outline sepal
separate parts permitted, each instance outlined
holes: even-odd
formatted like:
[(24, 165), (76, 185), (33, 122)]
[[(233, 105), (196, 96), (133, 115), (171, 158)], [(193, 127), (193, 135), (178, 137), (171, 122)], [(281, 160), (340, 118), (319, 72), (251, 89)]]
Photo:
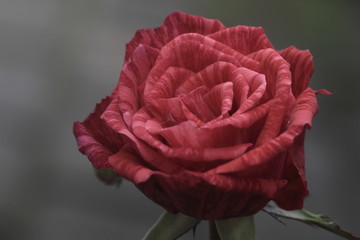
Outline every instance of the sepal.
[(95, 169), (95, 173), (98, 179), (107, 185), (116, 185), (116, 187), (119, 187), (122, 182), (122, 177), (117, 174), (111, 169)]
[(160, 217), (156, 223), (151, 228), (142, 240), (170, 240), (177, 239), (185, 233), (196, 226), (201, 220), (181, 214), (172, 214), (165, 211)]
[(215, 223), (221, 240), (255, 240), (255, 230), (253, 216), (249, 216), (245, 217), (242, 217), (234, 218), (223, 220), (217, 220)]
[(348, 232), (344, 230), (333, 220), (327, 216), (312, 213), (304, 209), (289, 211), (280, 208), (274, 204), (267, 204), (263, 210), (269, 214), (277, 219), (280, 217), (286, 218), (302, 222), (308, 224), (312, 226), (316, 226), (322, 228), (342, 237), (351, 240), (360, 240), (360, 237), (355, 236)]

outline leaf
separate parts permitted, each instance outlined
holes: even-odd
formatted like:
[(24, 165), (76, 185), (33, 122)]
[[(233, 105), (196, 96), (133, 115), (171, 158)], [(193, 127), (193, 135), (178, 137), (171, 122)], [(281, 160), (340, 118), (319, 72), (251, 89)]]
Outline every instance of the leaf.
[(254, 240), (255, 238), (255, 229), (254, 225), (253, 216), (249, 216), (247, 217), (242, 217), (223, 220), (218, 220), (217, 219), (216, 224), (221, 240)]
[(122, 181), (122, 177), (118, 175), (111, 169), (95, 169), (95, 173), (98, 179), (100, 180), (107, 185), (116, 185), (116, 187), (119, 187)]
[(182, 235), (187, 232), (198, 224), (201, 220), (181, 214), (171, 214), (167, 212), (164, 212), (152, 228), (148, 232), (142, 240), (173, 240), (178, 238)]
[(347, 239), (354, 240), (360, 240), (360, 237), (357, 237), (348, 232), (344, 231), (338, 224), (327, 216), (322, 215), (314, 214), (304, 209), (300, 210), (296, 210), (290, 211), (284, 210), (272, 204), (267, 204), (263, 210), (268, 213), (272, 216), (278, 217), (282, 217), (303, 222), (310, 225), (319, 227), (332, 232), (338, 235)]

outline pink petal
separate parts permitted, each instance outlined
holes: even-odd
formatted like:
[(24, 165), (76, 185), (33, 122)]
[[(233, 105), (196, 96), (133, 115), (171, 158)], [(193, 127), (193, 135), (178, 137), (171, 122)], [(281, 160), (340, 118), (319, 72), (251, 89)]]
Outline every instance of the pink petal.
[(251, 215), (262, 209), (267, 202), (286, 184), (286, 180), (278, 180), (258, 178), (254, 178), (248, 179), (217, 175), (207, 175), (192, 173), (194, 172), (185, 171), (180, 173), (169, 175), (154, 172), (149, 181), (137, 185), (149, 198), (165, 207), (167, 211), (174, 213), (180, 212), (187, 215), (202, 219), (219, 219), (249, 215)]
[(169, 98), (175, 97), (175, 92), (178, 87), (186, 80), (195, 73), (191, 71), (183, 68), (175, 67), (168, 67), (163, 74), (155, 84), (154, 88), (151, 91), (148, 98), (150, 102), (152, 100), (150, 99)]
[(307, 128), (311, 128), (312, 124), (312, 120), (318, 111), (318, 107), (317, 100), (315, 96), (315, 92), (310, 88), (308, 88), (300, 94), (296, 100), (295, 106), (292, 112), (292, 115), (289, 122), (290, 124), (295, 126), (299, 125), (302, 126), (306, 126)]
[(332, 93), (325, 89), (321, 89), (316, 91), (315, 92), (316, 95), (320, 94), (325, 95), (332, 95)]
[(290, 64), (290, 70), (292, 74), (292, 90), (295, 97), (296, 97), (302, 92), (306, 89), (310, 81), (311, 76), (314, 71), (314, 65), (312, 59), (313, 58), (311, 54), (308, 50), (303, 51), (298, 49), (292, 46), (280, 51), (279, 50), (280, 55)]
[(255, 124), (259, 121), (263, 119), (268, 113), (270, 108), (274, 102), (275, 101), (271, 100), (269, 101), (243, 113), (239, 111), (226, 118), (220, 119), (215, 119), (215, 121), (210, 121), (200, 127), (205, 128), (216, 128), (229, 125), (243, 129), (249, 128), (250, 127)]
[[(201, 70), (210, 65), (219, 61), (229, 62), (235, 65), (239, 65), (238, 60), (233, 56), (224, 53), (212, 47), (197, 41), (182, 41), (170, 49), (169, 57), (170, 57), (169, 61), (171, 62), (172, 66), (176, 66), (185, 68), (195, 72), (201, 71)], [(164, 53), (164, 47), (161, 51), (161, 53)]]
[(184, 42), (193, 42), (210, 47), (217, 51), (226, 55), (234, 57), (237, 61), (238, 65), (254, 70), (258, 70), (258, 62), (253, 60), (252, 58), (242, 54), (228, 46), (217, 41), (213, 39), (202, 35), (197, 33), (186, 33), (188, 34), (183, 34), (175, 38), (167, 44), (161, 49), (159, 57), (158, 62), (169, 57), (172, 53), (172, 49), (180, 44)]
[(211, 111), (211, 108), (207, 103), (204, 98), (205, 98), (206, 94), (209, 90), (204, 86), (202, 86), (195, 89), (189, 93), (184, 95), (181, 95), (180, 98), (184, 104), (194, 115), (197, 118), (202, 122), (206, 122), (211, 120), (211, 119), (215, 118), (216, 115)]
[(248, 97), (240, 106), (239, 110), (237, 111), (241, 113), (246, 111), (257, 105), (263, 97), (266, 89), (266, 83), (265, 76), (263, 75), (245, 68), (239, 68), (236, 70), (236, 74), (242, 75), (245, 80), (247, 81), (249, 90)]
[(211, 64), (221, 61), (231, 63), (237, 67), (244, 66), (253, 70), (259, 70), (259, 63), (246, 56), (241, 54), (225, 45), (222, 44), (214, 40), (195, 33), (184, 34), (177, 37), (168, 44), (162, 48), (155, 64), (148, 76), (144, 92), (144, 96), (145, 102), (151, 101), (149, 95), (160, 78), (169, 67), (180, 67), (196, 72), (201, 70)]
[[(119, 83), (115, 90), (111, 94), (119, 98), (119, 104), (120, 110), (124, 113), (128, 113), (129, 116), (132, 116), (139, 107), (142, 101), (142, 97), (143, 93), (140, 89), (140, 87), (144, 82), (151, 68), (152, 68), (158, 54), (157, 50), (141, 45), (136, 48), (128, 62), (123, 66), (120, 77)], [(125, 119), (126, 123), (131, 127), (131, 122), (129, 119)]]
[(120, 149), (117, 153), (113, 155), (109, 158), (109, 162), (117, 174), (137, 184), (147, 181), (153, 173), (153, 171), (145, 167), (143, 162), (140, 160), (141, 158), (137, 153), (133, 151), (133, 149), (130, 145), (126, 145)]
[(275, 50), (271, 49), (264, 49), (252, 54), (252, 57), (257, 60), (261, 63), (262, 71), (266, 75), (267, 89), (266, 94), (270, 99), (274, 97), (274, 101), (269, 113), (266, 121), (258, 139), (256, 145), (258, 146), (272, 139), (278, 135), (283, 125), (285, 116), (288, 111), (288, 102), (292, 101), (293, 97), (291, 93), (291, 73), (289, 69), (289, 65)]
[(198, 33), (203, 35), (207, 35), (221, 30), (226, 27), (218, 20), (209, 19), (199, 16), (192, 15), (177, 11), (169, 15), (165, 20), (163, 25), (165, 30), (164, 32), (167, 37), (167, 42), (180, 35), (186, 33)]
[[(117, 132), (127, 137), (127, 139), (131, 141), (144, 161), (153, 168), (166, 173), (178, 172), (183, 170), (183, 168), (172, 162), (167, 160), (137, 138), (127, 127), (123, 119), (118, 107), (118, 103), (115, 98), (109, 105), (105, 111), (102, 115), (101, 118), (105, 120), (108, 125)], [(133, 128), (136, 128), (136, 122), (133, 123)]]
[[(186, 101), (192, 101), (191, 98), (197, 96), (197, 91), (195, 91), (187, 96), (183, 96), (183, 98), (177, 97), (172, 98), (168, 99), (161, 98), (148, 103), (146, 107), (149, 112), (159, 120), (162, 124), (166, 126), (171, 126), (183, 122), (183, 121), (190, 120), (196, 123), (200, 126), (205, 123), (196, 115), (192, 111), (196, 113), (196, 109), (194, 107), (191, 111), (185, 104)], [(206, 111), (206, 109), (201, 109), (200, 108), (201, 112), (199, 112), (201, 118), (212, 118), (212, 114), (210, 110)], [(190, 99), (186, 100), (186, 98), (187, 97)]]
[[(315, 115), (317, 113), (318, 107), (314, 93), (312, 89), (307, 89), (297, 98), (289, 124), (288, 129), (277, 137), (257, 147), (238, 158), (228, 163), (222, 165), (208, 172), (213, 173), (218, 173), (242, 172), (247, 174), (251, 173), (253, 168), (256, 171), (261, 171), (261, 166), (275, 158), (278, 154), (283, 153), (291, 148), (295, 144), (297, 137), (304, 132), (305, 127), (310, 127), (312, 119)], [(303, 166), (299, 159), (296, 165), (300, 170)], [(280, 164), (278, 161), (276, 164)]]
[(185, 94), (199, 87), (204, 86), (210, 89), (216, 85), (226, 82), (232, 82), (236, 76), (233, 72), (238, 68), (234, 64), (227, 62), (222, 61), (218, 61), (209, 65), (189, 78), (180, 85), (177, 89), (175, 94), (177, 95), (181, 94)]
[(75, 122), (73, 128), (74, 135), (75, 135), (79, 151), (87, 156), (95, 168), (100, 169), (107, 169), (112, 168), (108, 162), (108, 158), (115, 153), (124, 143), (122, 136), (111, 129), (100, 117), (101, 115), (109, 104), (112, 98), (108, 97), (98, 103), (94, 111), (82, 122)]
[(169, 99), (161, 98), (157, 100), (153, 100), (152, 102), (148, 103), (146, 107), (149, 112), (163, 124), (169, 126), (182, 122), (187, 120), (187, 116), (184, 112), (184, 110), (183, 103), (180, 98), (171, 98)]
[(267, 94), (270, 99), (274, 98), (278, 91), (284, 94), (284, 91), (288, 91), (290, 89), (291, 81), (291, 76), (290, 67), (289, 63), (282, 58), (274, 49), (263, 49), (265, 50), (260, 50), (249, 55), (247, 55), (251, 57), (256, 61), (260, 62), (260, 70), (256, 72), (264, 74), (266, 78), (267, 86)]
[[(170, 128), (166, 128), (160, 131), (161, 135), (171, 144), (174, 144), (175, 147), (168, 146), (157, 137), (150, 134), (156, 132), (148, 128), (155, 125), (151, 122), (152, 126), (146, 123), (150, 120), (152, 120), (149, 114), (144, 109), (137, 112), (134, 116), (133, 131), (137, 138), (141, 139), (149, 145), (161, 151), (164, 156), (171, 159), (177, 157), (180, 161), (177, 163), (187, 168), (186, 162), (189, 161), (193, 162), (226, 160), (234, 158), (244, 153), (251, 144), (248, 143), (233, 145), (229, 147), (218, 147), (214, 148), (210, 147), (197, 147), (199, 143), (209, 144), (209, 140), (213, 141), (220, 140), (213, 135), (219, 135), (220, 131), (214, 132), (216, 131), (202, 130), (197, 128), (196, 124), (190, 121), (182, 123)], [(192, 144), (195, 146), (190, 146), (187, 144)], [(179, 146), (175, 146), (178, 144), (182, 144)]]
[[(222, 115), (224, 116), (229, 114), (227, 113), (231, 110), (232, 106), (234, 93), (233, 90), (233, 83), (231, 82), (224, 82), (226, 83), (219, 84), (213, 87), (208, 93), (204, 95), (204, 99), (209, 107), (215, 115), (216, 116)], [(196, 105), (198, 104), (194, 103), (196, 107)]]
[(189, 33), (193, 32), (205, 35), (224, 29), (225, 27), (220, 21), (216, 20), (208, 19), (198, 16), (191, 15), (184, 13), (176, 11), (169, 15), (167, 17), (162, 25), (155, 29), (145, 29), (137, 31), (134, 37), (127, 45), (126, 52), (126, 56), (125, 61), (129, 58), (136, 47), (140, 44), (151, 46), (159, 49), (174, 38), (180, 35), (185, 33)]
[(304, 149), (304, 140), (305, 132), (304, 132), (296, 138), (292, 147), (288, 151), (284, 168), (285, 169), (282, 175), (282, 178), (288, 180), (288, 182), (284, 188), (279, 192), (274, 201), (282, 208), (288, 210), (299, 209), (303, 208), (304, 197), (308, 196), (307, 182), (305, 178), (305, 171), (304, 162), (305, 158)]
[[(276, 158), (279, 154), (284, 152), (290, 148), (293, 144), (296, 137), (303, 132), (303, 126), (291, 126), (287, 131), (281, 134), (277, 137), (260, 146), (253, 149), (244, 154), (238, 158), (233, 160), (218, 167), (209, 171), (209, 174), (236, 173), (241, 175), (245, 174), (245, 176), (250, 175), (256, 175), (263, 172), (263, 171), (266, 166), (264, 164), (268, 163)], [(274, 164), (282, 164), (278, 162)]]
[(261, 27), (236, 26), (235, 27), (227, 28), (221, 31), (212, 34), (207, 36), (226, 45), (245, 55), (255, 52), (261, 49), (269, 48), (273, 48), (272, 44), (268, 39)]

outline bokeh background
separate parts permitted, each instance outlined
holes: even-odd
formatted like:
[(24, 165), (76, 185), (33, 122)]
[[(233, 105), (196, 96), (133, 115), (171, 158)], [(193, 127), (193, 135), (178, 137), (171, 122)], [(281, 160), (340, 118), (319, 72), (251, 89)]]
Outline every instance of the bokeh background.
[[(158, 26), (169, 12), (177, 10), (222, 20), (227, 26), (242, 25), (262, 26), (278, 50), (293, 44), (301, 49), (310, 49), (314, 57), (316, 71), (310, 85), (315, 89), (325, 88), (333, 92), (334, 96), (319, 96), (320, 111), (307, 135), (307, 175), (311, 194), (306, 200), (306, 208), (317, 213), (324, 213), (335, 219), (345, 228), (360, 235), (360, 161), (359, 157), (360, 121), (359, 101), (360, 73), (360, 0), (303, 0), (299, 1), (277, 0), (228, 1), (200, 0), (151, 1), (123, 0), (0, 0), (0, 239), (6, 240), (141, 239), (163, 210), (143, 196), (131, 183), (124, 181), (119, 189), (106, 186), (96, 179), (92, 168), (86, 158), (78, 152), (72, 132), (72, 121), (85, 119), (100, 99), (110, 93), (116, 84), (123, 61), (125, 43), (130, 40), (137, 29)], [(285, 227), (263, 212), (256, 217), (258, 239), (318, 239), (335, 240), (341, 238), (324, 231), (288, 220)], [(207, 239), (207, 223), (202, 223), (198, 228), (195, 239)], [(181, 239), (193, 239), (192, 233), (184, 235)]]

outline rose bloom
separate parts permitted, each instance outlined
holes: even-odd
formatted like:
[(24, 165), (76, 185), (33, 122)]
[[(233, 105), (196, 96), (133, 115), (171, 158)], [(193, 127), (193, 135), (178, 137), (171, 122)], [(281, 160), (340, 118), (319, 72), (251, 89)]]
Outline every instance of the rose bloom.
[(178, 212), (201, 219), (220, 219), (250, 215), (259, 211), (271, 200), (275, 201), (280, 207), (289, 210), (302, 208), (304, 198), (308, 193), (304, 169), (304, 135), (318, 109), (315, 92), (307, 87), (313, 71), (312, 54), (292, 47), (279, 51), (275, 50), (261, 27), (238, 26), (227, 28), (219, 21), (177, 12), (168, 16), (159, 28), (139, 30), (126, 46), (125, 62), (122, 68), (119, 83), (110, 95), (97, 104), (96, 109), (82, 122), (74, 122), (74, 133), (80, 151), (88, 157), (94, 167), (98, 169), (112, 169), (119, 175), (131, 181), (148, 197), (172, 213)]

